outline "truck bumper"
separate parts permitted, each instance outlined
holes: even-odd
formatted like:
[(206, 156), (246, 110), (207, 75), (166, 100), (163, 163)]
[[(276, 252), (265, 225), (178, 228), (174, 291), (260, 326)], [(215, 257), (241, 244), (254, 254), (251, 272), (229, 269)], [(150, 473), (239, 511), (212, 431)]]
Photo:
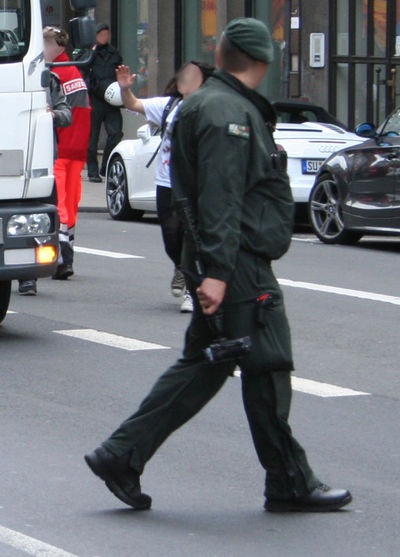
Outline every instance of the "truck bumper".
[[(56, 271), (58, 258), (58, 218), (56, 206), (24, 200), (23, 202), (6, 202), (0, 203), (0, 280), (11, 280), (15, 279), (26, 280), (45, 277), (53, 275)], [(29, 215), (37, 213), (46, 213), (50, 219), (50, 228), (48, 232), (40, 234), (31, 233), (23, 235), (8, 235), (7, 228), (10, 217), (14, 215)]]

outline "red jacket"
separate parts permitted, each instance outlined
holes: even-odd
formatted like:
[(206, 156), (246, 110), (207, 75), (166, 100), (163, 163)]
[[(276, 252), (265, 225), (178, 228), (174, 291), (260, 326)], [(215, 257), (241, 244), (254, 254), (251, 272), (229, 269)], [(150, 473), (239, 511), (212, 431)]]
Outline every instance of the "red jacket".
[[(51, 70), (56, 73), (59, 77), (67, 99), (72, 111), (72, 123), (69, 127), (61, 128), (57, 128), (58, 142), (58, 158), (86, 161), (90, 132), (90, 116), (91, 110), (87, 88), (80, 71), (74, 66), (67, 66), (63, 67), (55, 67)], [(65, 52), (57, 57), (54, 61), (59, 62), (68, 61), (69, 57)]]

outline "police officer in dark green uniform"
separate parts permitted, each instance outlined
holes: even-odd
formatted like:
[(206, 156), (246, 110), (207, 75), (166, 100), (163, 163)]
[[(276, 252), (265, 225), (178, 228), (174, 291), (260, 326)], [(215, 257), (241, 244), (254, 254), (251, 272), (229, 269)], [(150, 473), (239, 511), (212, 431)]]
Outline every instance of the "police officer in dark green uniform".
[(152, 498), (141, 492), (139, 477), (146, 463), (169, 435), (191, 418), (215, 395), (235, 368), (236, 362), (231, 360), (209, 363), (202, 352), (214, 339), (206, 318), (223, 309), (225, 334), (228, 338), (251, 337), (251, 351), (239, 357), (244, 405), (258, 457), (266, 472), (265, 509), (269, 511), (326, 511), (338, 509), (352, 501), (348, 490), (329, 488), (316, 477), (309, 465), (304, 451), (292, 435), (288, 420), (292, 393), (290, 373), (293, 368), (289, 328), (284, 308), (282, 293), (271, 269), (271, 260), (278, 258), (289, 248), (293, 219), (293, 204), (288, 177), (272, 136), (275, 117), (270, 104), (255, 91), (265, 76), (273, 53), (270, 33), (261, 21), (250, 18), (240, 18), (229, 22), (218, 44), (216, 53), (218, 72), (184, 102), (175, 123), (172, 147), (172, 180), (175, 197), (188, 199), (198, 230), (205, 275), (199, 280), (194, 266), (195, 246), (189, 237), (184, 241), (183, 266), (196, 302), (182, 357), (162, 375), (134, 415), (129, 418), (99, 447), (85, 458), (92, 471), (106, 482), (107, 487), (121, 500), (137, 509), (150, 508)]

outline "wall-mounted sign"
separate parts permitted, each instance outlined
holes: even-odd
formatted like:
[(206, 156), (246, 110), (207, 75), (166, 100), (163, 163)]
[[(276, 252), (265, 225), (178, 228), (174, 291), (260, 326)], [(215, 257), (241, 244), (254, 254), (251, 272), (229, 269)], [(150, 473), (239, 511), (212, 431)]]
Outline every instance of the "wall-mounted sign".
[(291, 25), (291, 29), (299, 29), (300, 27), (300, 17), (296, 16), (292, 16), (290, 22)]
[(324, 33), (310, 33), (310, 67), (320, 68), (325, 66), (325, 37)]

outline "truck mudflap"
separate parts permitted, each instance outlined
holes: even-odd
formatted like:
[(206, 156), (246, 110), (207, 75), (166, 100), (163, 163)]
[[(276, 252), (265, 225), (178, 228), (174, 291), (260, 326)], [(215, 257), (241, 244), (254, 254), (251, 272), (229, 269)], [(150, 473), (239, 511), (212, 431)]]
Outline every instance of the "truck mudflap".
[(17, 279), (22, 280), (27, 280), (35, 278), (41, 278), (53, 275), (56, 271), (58, 258), (58, 218), (57, 211), (55, 206), (38, 202), (28, 202), (25, 198), (24, 202), (9, 202), (0, 203), (0, 281), (5, 281)]

